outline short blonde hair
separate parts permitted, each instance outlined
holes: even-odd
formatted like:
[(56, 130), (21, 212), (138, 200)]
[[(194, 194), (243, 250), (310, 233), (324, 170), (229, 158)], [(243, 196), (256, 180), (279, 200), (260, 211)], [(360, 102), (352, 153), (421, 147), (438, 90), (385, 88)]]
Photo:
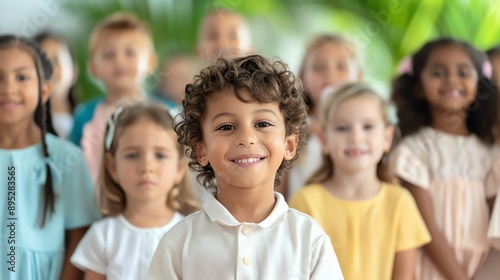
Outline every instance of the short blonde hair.
[(134, 14), (118, 12), (113, 14), (106, 18), (97, 25), (93, 30), (90, 36), (89, 43), (89, 49), (91, 56), (92, 56), (96, 49), (99, 41), (103, 33), (107, 31), (113, 31), (117, 32), (122, 31), (135, 31), (143, 34), (146, 38), (147, 43), (153, 56), (155, 52), (153, 39), (149, 25), (145, 22), (137, 18)]

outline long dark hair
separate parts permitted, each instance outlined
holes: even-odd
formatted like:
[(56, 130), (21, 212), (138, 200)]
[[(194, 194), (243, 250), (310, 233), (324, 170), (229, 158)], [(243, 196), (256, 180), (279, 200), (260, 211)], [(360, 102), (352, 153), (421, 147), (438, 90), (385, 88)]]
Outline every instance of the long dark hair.
[[(50, 157), (45, 138), (45, 134), (47, 133), (47, 123), (46, 119), (47, 113), (42, 98), (42, 84), (50, 79), (52, 72), (52, 65), (37, 43), (29, 39), (12, 35), (2, 35), (0, 38), (0, 49), (10, 49), (15, 48), (23, 50), (29, 53), (33, 57), (37, 73), (38, 83), (38, 102), (37, 107), (34, 113), (34, 118), (35, 122), (41, 129), (41, 136), (43, 154), (45, 158)], [(41, 227), (45, 225), (46, 220), (49, 215), (54, 212), (56, 196), (52, 184), (52, 177), (50, 167), (47, 162), (46, 167), (47, 176), (44, 185), (44, 203)]]
[[(73, 59), (69, 46), (65, 40), (61, 37), (55, 34), (48, 32), (42, 32), (33, 37), (36, 42), (41, 45), (45, 40), (52, 39), (66, 46), (66, 47), (70, 53), (70, 55)], [(53, 125), (51, 114), (51, 103), (49, 98), (45, 105), (45, 109), (47, 113), (46, 123), (47, 127), (47, 131), (55, 135), (57, 135)], [(69, 105), (70, 109), (70, 113), (73, 114), (74, 110), (77, 105), (77, 101), (75, 95), (75, 85), (72, 85), (69, 90), (67, 97), (67, 101)]]
[(420, 98), (418, 92), (420, 85), (421, 74), (426, 66), (429, 56), (435, 49), (450, 46), (457, 46), (461, 47), (471, 60), (478, 75), (477, 93), (475, 99), (468, 108), (466, 123), (468, 129), (486, 143), (491, 144), (495, 142), (495, 132), (497, 132), (500, 118), (497, 111), (499, 107), (499, 99), (496, 85), (483, 73), (483, 66), (487, 59), (486, 55), (475, 48), (470, 44), (466, 42), (450, 38), (443, 38), (426, 43), (417, 53), (411, 57), (412, 66), (411, 73), (405, 73), (396, 78), (393, 82), (392, 94), (391, 98), (397, 104), (400, 129), (403, 137), (416, 132), (424, 126), (430, 125), (432, 118), (429, 103), (424, 98)]

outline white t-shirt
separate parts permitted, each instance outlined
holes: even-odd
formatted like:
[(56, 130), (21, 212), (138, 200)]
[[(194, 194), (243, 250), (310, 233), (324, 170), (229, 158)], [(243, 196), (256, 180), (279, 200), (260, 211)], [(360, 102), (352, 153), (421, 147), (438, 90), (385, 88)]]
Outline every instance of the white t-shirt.
[(90, 270), (107, 276), (107, 279), (131, 280), (144, 279), (153, 254), (162, 236), (173, 226), (182, 220), (184, 216), (176, 212), (170, 221), (164, 226), (157, 228), (139, 228), (129, 223), (121, 214), (113, 217), (109, 217), (94, 223), (82, 239), (76, 249), (71, 258), (71, 263), (82, 270)]
[(299, 157), (293, 164), (292, 168), (289, 170), (287, 184), (288, 182), (288, 191), (287, 196), (289, 199), (300, 189), (306, 185), (308, 180), (320, 169), (323, 163), (323, 158), (322, 145), (320, 140), (315, 134), (311, 133), (308, 138), (307, 144), (299, 153)]
[(60, 137), (66, 139), (68, 138), (74, 123), (73, 115), (68, 113), (55, 113), (53, 114), (52, 115), (52, 122), (54, 129), (58, 135)]
[(204, 204), (204, 209), (190, 215), (186, 219), (175, 226), (162, 238), (154, 255), (146, 279), (150, 280), (157, 279), (212, 280), (229, 279), (316, 279), (320, 280), (329, 279), (343, 279), (337, 259), (329, 238), (318, 224), (310, 217), (293, 209), (289, 208), (281, 194), (275, 192), (276, 204), (271, 214), (263, 221), (259, 223), (240, 223), (231, 214), (212, 194), (208, 197)]

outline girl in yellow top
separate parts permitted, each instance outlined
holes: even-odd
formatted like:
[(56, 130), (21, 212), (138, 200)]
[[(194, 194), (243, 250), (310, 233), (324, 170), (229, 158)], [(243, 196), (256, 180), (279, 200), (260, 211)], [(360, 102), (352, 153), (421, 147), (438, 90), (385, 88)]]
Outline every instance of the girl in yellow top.
[(321, 225), (329, 236), (337, 254), (345, 279), (413, 279), (416, 252), (417, 248), (429, 242), (430, 236), (411, 195), (406, 189), (392, 183), (386, 167), (386, 155), (390, 149), (394, 133), (394, 118), (389, 104), (365, 84), (356, 83), (344, 85), (325, 98), (320, 117), (322, 128), (320, 136), (324, 149), (324, 164), (312, 178), (309, 185), (296, 193), (290, 202), (290, 206), (310, 215)]

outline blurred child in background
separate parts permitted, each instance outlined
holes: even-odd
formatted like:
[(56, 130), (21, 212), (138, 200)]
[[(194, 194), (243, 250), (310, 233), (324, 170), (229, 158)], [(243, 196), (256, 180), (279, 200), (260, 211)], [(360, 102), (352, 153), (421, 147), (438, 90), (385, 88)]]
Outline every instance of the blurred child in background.
[(96, 180), (102, 152), (100, 143), (102, 143), (106, 122), (118, 103), (123, 102), (133, 102), (146, 98), (146, 93), (142, 86), (147, 76), (153, 72), (156, 66), (156, 56), (152, 38), (148, 25), (131, 14), (116, 13), (110, 16), (101, 22), (92, 32), (89, 43), (90, 55), (88, 65), (93, 75), (105, 85), (106, 96), (92, 100), (80, 105), (75, 112), (75, 123), (69, 138), (76, 144), (81, 145), (93, 179)]
[(203, 62), (213, 62), (219, 57), (224, 57), (231, 58), (247, 54), (253, 52), (253, 48), (251, 44), (251, 37), (249, 28), (244, 18), (239, 14), (233, 11), (222, 9), (217, 9), (208, 12), (202, 20), (199, 29), (197, 51)]
[(398, 105), (398, 117), (403, 139), (391, 156), (391, 167), (404, 185), (412, 193), (432, 237), (432, 241), (424, 247), (417, 257), (416, 280), (458, 279), (474, 279), (490, 248), (490, 243), (487, 236), (489, 217), (488, 202), (492, 203), (500, 182), (493, 174), (495, 159), (499, 150), (493, 145), (497, 140), (493, 131), (498, 131), (499, 120), (498, 116), (499, 98), (496, 88), (489, 79), (490, 72), (485, 68), (487, 57), (467, 42), (445, 38), (426, 43), (411, 59), (405, 72), (393, 82), (392, 100)]
[(280, 191), (290, 197), (300, 188), (303, 187), (317, 169), (319, 169), (322, 163), (322, 152), (321, 143), (316, 135), (319, 128), (319, 126), (316, 120), (317, 108), (321, 101), (322, 92), (326, 89), (331, 90), (347, 82), (358, 81), (362, 79), (361, 58), (361, 54), (359, 49), (345, 38), (338, 35), (325, 34), (318, 37), (311, 42), (305, 51), (300, 70), (299, 75), (303, 83), (308, 107), (309, 123), (309, 128), (308, 141), (306, 146), (300, 153), (299, 158), (291, 170), (288, 171)]
[(41, 45), (51, 62), (53, 67), (53, 74), (51, 79), (52, 85), (52, 91), (46, 107), (51, 111), (51, 123), (57, 135), (63, 138), (68, 138), (73, 126), (73, 113), (77, 104), (75, 94), (73, 88), (76, 82), (78, 75), (78, 67), (74, 64), (67, 41), (56, 35), (51, 33), (40, 33), (33, 38)]
[(160, 76), (161, 80), (160, 85), (160, 97), (166, 102), (169, 107), (176, 106), (180, 106), (184, 97), (185, 86), (192, 81), (195, 75), (199, 72), (199, 68), (197, 60), (195, 58), (188, 55), (177, 54), (169, 57), (165, 60), (161, 68)]

